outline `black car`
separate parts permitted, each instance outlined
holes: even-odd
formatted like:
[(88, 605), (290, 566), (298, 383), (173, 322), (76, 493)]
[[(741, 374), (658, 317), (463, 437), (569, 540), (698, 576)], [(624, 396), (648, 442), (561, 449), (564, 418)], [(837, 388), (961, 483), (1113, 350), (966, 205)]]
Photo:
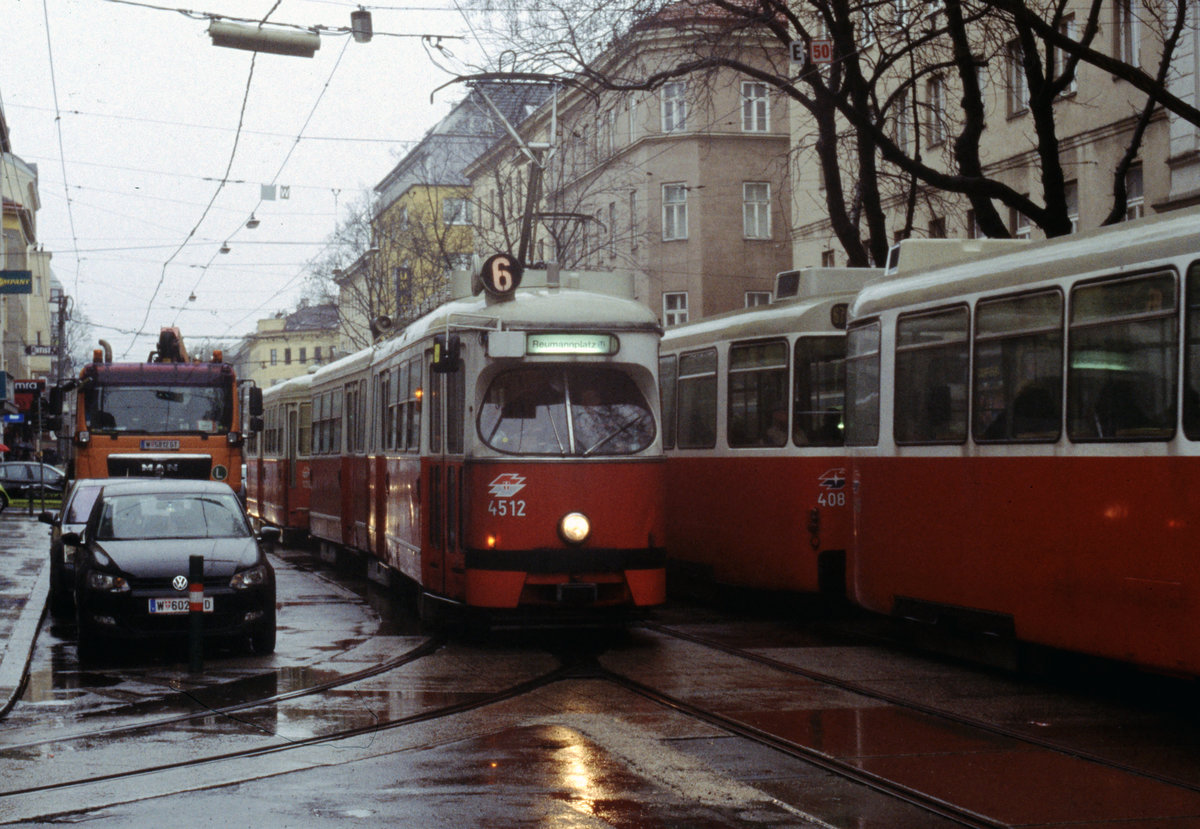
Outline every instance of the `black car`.
[(62, 470), (48, 464), (31, 461), (7, 461), (0, 464), (0, 484), (11, 497), (29, 497), (43, 492), (47, 494), (60, 493), (65, 489), (66, 475)]
[(102, 486), (109, 481), (101, 479), (81, 479), (71, 483), (62, 501), (62, 506), (58, 512), (41, 512), (38, 520), (51, 526), (50, 557), (50, 608), (57, 614), (70, 610), (73, 604), (74, 564), (77, 547), (63, 543), (62, 537), (64, 533), (82, 534), (93, 505)]
[(278, 540), (278, 529), (267, 528), (256, 538), (242, 504), (229, 486), (217, 482), (182, 479), (121, 479), (102, 486), (82, 534), (63, 533), (63, 543), (80, 545), (75, 564), (75, 595), (80, 658), (91, 658), (101, 641), (185, 637), (189, 630), (189, 557), (203, 556), (203, 627), (205, 637), (248, 640), (256, 653), (272, 653), (276, 645), (276, 593), (274, 572), (261, 543)]

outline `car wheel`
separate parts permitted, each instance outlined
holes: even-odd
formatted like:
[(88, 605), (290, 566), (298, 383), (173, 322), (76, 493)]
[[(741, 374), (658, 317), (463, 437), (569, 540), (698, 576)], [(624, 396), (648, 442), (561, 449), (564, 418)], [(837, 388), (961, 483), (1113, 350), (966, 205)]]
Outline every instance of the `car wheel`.
[(276, 648), (277, 634), (277, 616), (274, 603), (261, 621), (256, 624), (250, 635), (251, 647), (255, 653), (264, 655), (274, 653)]

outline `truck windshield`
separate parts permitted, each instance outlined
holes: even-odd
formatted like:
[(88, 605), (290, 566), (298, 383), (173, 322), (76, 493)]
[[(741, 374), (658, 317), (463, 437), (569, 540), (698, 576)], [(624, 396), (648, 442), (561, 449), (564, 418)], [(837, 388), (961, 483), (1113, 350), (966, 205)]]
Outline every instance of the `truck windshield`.
[(230, 396), (224, 386), (112, 385), (100, 385), (88, 390), (84, 397), (86, 423), (89, 430), (99, 432), (133, 432), (149, 434), (165, 434), (188, 433), (221, 434), (229, 431), (232, 424), (232, 408)]
[(509, 371), (499, 375), (492, 381), (481, 406), (478, 424), (481, 437), (492, 448), (511, 454), (564, 456), (627, 455), (642, 451), (652, 443), (656, 433), (655, 419), (649, 405), (631, 377), (621, 369), (605, 366), (567, 366), (539, 365)]

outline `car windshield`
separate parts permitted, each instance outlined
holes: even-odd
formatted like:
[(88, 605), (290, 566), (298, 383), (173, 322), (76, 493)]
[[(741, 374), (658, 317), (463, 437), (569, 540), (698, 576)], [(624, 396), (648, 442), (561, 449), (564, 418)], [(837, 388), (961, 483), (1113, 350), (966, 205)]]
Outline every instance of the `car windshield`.
[(62, 523), (73, 524), (81, 524), (86, 522), (101, 487), (97, 486), (80, 486), (74, 491), (66, 508)]
[(96, 537), (101, 540), (124, 540), (180, 538), (244, 538), (251, 534), (235, 495), (231, 492), (228, 496), (216, 494), (185, 494), (175, 493), (118, 495), (107, 498), (102, 503)]

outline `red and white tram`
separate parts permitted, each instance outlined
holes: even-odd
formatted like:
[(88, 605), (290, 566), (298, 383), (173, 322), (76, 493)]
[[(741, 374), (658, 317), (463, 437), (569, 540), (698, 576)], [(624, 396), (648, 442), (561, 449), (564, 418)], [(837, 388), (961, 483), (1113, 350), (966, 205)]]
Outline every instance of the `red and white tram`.
[(247, 509), (252, 516), (263, 522), (279, 527), (286, 534), (307, 534), (309, 530), (309, 508), (311, 488), (311, 375), (301, 375), (263, 390), (263, 429), (247, 442)]
[(902, 243), (898, 274), (869, 284), (852, 304), (847, 357), (847, 429), (855, 523), (848, 577), (852, 598), (870, 610), (932, 622), (948, 621), (1014, 635), (1020, 640), (1188, 674), (1200, 673), (1200, 567), (1200, 212), (1188, 211), (931, 267), (908, 269)]
[(774, 303), (720, 315), (669, 329), (662, 340), (660, 364), (667, 463), (667, 513), (670, 562), (683, 578), (737, 587), (844, 595), (844, 560), (850, 525), (842, 431), (846, 308), (856, 292), (878, 269), (808, 269), (778, 274)]
[(499, 274), (484, 296), (473, 297), (468, 289), (387, 341), (323, 367), (311, 376), (312, 432), (310, 532), (326, 550), (347, 549), (368, 555), (372, 576), (382, 581), (400, 573), (420, 586), (426, 609), (430, 598), (493, 612), (494, 620), (505, 611), (549, 611), (551, 620), (566, 618), (568, 609), (619, 612), (656, 605), (664, 601), (665, 534), (662, 504), (664, 471), (656, 374), (660, 327), (652, 312), (631, 297), (631, 285), (612, 285), (590, 274), (564, 275), (572, 286), (561, 285), (544, 271), (528, 272), (519, 288), (509, 259), (493, 257), (484, 273)]

